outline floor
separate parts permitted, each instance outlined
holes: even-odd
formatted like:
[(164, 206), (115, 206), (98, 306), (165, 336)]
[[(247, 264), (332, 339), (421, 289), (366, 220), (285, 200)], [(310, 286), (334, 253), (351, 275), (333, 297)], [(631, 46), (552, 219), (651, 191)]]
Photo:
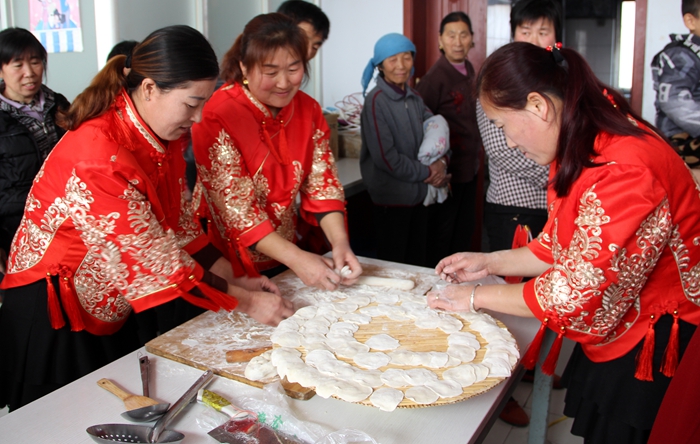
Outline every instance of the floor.
[[(550, 401), (548, 423), (547, 444), (583, 444), (583, 437), (573, 436), (570, 432), (573, 419), (563, 416), (565, 389), (561, 390), (552, 390)], [(511, 426), (498, 418), (482, 444), (522, 444), (528, 442), (529, 427), (520, 428)], [(514, 392), (513, 396), (530, 416), (532, 407), (532, 383), (520, 382)], [(574, 345), (571, 341), (565, 340), (558, 363), (556, 373), (561, 376)]]

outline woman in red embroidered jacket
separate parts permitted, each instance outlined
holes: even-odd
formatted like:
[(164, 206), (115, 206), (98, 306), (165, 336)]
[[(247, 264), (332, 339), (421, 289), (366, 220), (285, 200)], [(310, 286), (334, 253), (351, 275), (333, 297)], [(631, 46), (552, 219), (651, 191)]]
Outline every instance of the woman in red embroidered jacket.
[[(305, 284), (333, 291), (339, 283), (352, 284), (363, 270), (350, 247), (344, 221), (344, 195), (329, 145), (329, 131), (319, 104), (299, 89), (308, 70), (305, 35), (287, 16), (274, 13), (258, 16), (251, 20), (224, 57), (221, 76), (226, 82), (205, 106), (202, 122), (193, 126), (193, 148), (204, 199), (208, 205), (211, 221), (209, 233), (214, 243), (229, 257), (240, 256), (250, 276), (275, 267), (281, 263), (292, 269)], [(296, 245), (296, 198), (301, 197), (300, 216), (308, 223), (320, 226), (332, 246), (332, 260), (300, 249)], [(352, 274), (342, 279), (335, 271), (349, 265)]]
[(565, 415), (576, 418), (571, 432), (595, 443), (645, 443), (665, 391), (690, 338), (700, 320), (700, 245), (700, 191), (686, 166), (654, 128), (639, 117), (618, 93), (599, 82), (581, 56), (572, 50), (553, 48), (549, 51), (527, 43), (511, 43), (498, 50), (487, 59), (478, 79), (479, 97), (487, 116), (503, 130), (510, 146), (542, 165), (551, 164), (548, 221), (540, 236), (524, 248), (484, 254), (462, 252), (443, 259), (435, 271), (450, 282), (470, 282), (490, 274), (536, 277), (524, 284), (482, 286), (449, 286), (444, 292), (428, 294), (431, 307), (454, 310), (483, 308), (522, 316), (534, 316), (543, 321), (542, 327), (522, 361), (529, 368), (535, 364), (546, 327), (559, 334), (543, 365), (543, 372), (552, 374), (564, 336), (578, 342), (562, 380), (567, 387)]
[(132, 310), (140, 311), (180, 298), (205, 309), (238, 309), (261, 321), (274, 325), (292, 313), (290, 302), (282, 299), (277, 288), (264, 278), (233, 278), (231, 264), (210, 244), (193, 219), (182, 196), (185, 165), (178, 140), (201, 115), (202, 106), (213, 92), (218, 71), (216, 56), (206, 39), (197, 31), (186, 26), (174, 26), (155, 31), (135, 48), (132, 55), (112, 58), (59, 121), (70, 131), (62, 138), (39, 171), (29, 195), (22, 222), (13, 243), (2, 287), (7, 290), (0, 314), (0, 405), (18, 408), (126, 354), (139, 346)]

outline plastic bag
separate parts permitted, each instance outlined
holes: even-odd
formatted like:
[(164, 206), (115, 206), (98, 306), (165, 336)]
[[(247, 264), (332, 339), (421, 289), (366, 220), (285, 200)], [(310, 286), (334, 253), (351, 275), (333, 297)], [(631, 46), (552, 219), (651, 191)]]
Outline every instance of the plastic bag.
[(358, 444), (363, 443), (378, 444), (375, 440), (365, 433), (354, 429), (343, 429), (327, 435), (320, 440), (315, 442), (314, 444)]
[(273, 430), (277, 430), (288, 435), (294, 436), (303, 441), (309, 443), (314, 443), (332, 431), (318, 424), (302, 421), (295, 417), (291, 411), (283, 388), (279, 382), (264, 385), (262, 392), (262, 396), (260, 399), (256, 398), (245, 398), (237, 400), (238, 407), (256, 413), (260, 423), (270, 426)]
[(264, 435), (268, 435), (273, 432), (283, 438), (290, 438), (290, 442), (302, 442), (308, 444), (347, 444), (360, 443), (377, 444), (375, 440), (363, 432), (357, 430), (345, 429), (334, 431), (315, 423), (300, 420), (292, 412), (283, 388), (278, 381), (264, 386), (260, 393), (261, 397), (244, 397), (235, 399), (236, 408), (241, 414), (226, 421), (219, 420), (224, 416), (213, 410), (208, 410), (214, 415), (202, 415), (198, 420), (199, 425), (208, 429), (221, 425), (224, 430), (234, 432), (237, 439), (248, 444), (257, 444)]

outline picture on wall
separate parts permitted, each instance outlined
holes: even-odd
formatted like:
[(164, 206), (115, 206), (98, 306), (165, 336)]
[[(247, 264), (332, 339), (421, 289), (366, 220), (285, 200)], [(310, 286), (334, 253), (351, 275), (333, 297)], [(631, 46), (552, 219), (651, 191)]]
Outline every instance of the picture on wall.
[(30, 30), (44, 46), (49, 53), (70, 52), (83, 52), (83, 47), (79, 0), (29, 0)]

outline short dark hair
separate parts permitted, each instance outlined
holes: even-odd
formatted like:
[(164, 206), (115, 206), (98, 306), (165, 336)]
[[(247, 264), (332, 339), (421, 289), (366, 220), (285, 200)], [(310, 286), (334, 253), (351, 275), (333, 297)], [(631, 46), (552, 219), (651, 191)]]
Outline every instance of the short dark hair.
[(107, 60), (109, 60), (117, 55), (123, 55), (127, 56), (131, 54), (133, 50), (139, 42), (132, 40), (125, 40), (116, 44), (112, 49), (108, 55)]
[(14, 27), (0, 31), (0, 66), (8, 64), (13, 60), (27, 56), (31, 58), (35, 57), (40, 59), (46, 69), (47, 58), (47, 54), (46, 50), (33, 34), (29, 31), (23, 28), (18, 28)]
[(471, 21), (468, 15), (461, 11), (457, 11), (450, 13), (443, 18), (440, 24), (439, 33), (441, 36), (444, 32), (444, 28), (448, 23), (461, 22), (466, 23), (468, 27), (471, 34), (475, 34), (473, 32)]
[(687, 14), (691, 14), (695, 17), (699, 17), (700, 13), (700, 0), (682, 0), (682, 13), (683, 15)]
[(511, 38), (515, 35), (516, 28), (521, 25), (535, 21), (542, 18), (551, 21), (555, 29), (556, 41), (562, 41), (562, 9), (560, 3), (556, 0), (520, 0), (515, 2), (511, 10), (510, 20), (511, 30)]
[(330, 28), (330, 21), (324, 12), (317, 6), (309, 2), (302, 0), (287, 0), (280, 5), (277, 12), (290, 17), (297, 25), (302, 22), (307, 22), (312, 25), (315, 30), (320, 33), (324, 41), (328, 39)]

